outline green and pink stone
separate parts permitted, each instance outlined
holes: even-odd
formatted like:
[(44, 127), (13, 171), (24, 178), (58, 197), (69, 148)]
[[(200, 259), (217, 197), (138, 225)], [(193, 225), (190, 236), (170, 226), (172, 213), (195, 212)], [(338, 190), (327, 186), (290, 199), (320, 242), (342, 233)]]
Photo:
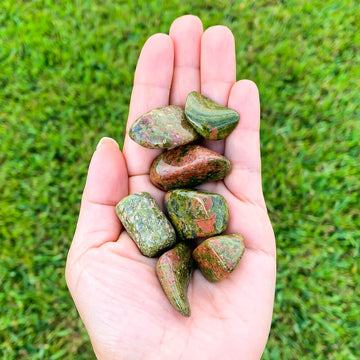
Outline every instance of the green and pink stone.
[(199, 145), (186, 145), (165, 152), (158, 156), (153, 162), (150, 169), (150, 180), (155, 186), (163, 190), (167, 190), (181, 188), (194, 187), (200, 184), (220, 180), (227, 176), (232, 168), (229, 160), (223, 156), (213, 151)]
[(116, 212), (121, 222), (129, 235), (136, 244), (143, 255), (150, 257), (154, 257), (173, 247), (176, 243), (176, 234), (174, 228), (149, 193), (145, 192), (140, 192), (128, 196), (122, 199), (116, 206)]
[(171, 105), (154, 109), (146, 113), (136, 120), (130, 129), (129, 134), (130, 138), (142, 146), (148, 148), (157, 148), (170, 149), (176, 147), (195, 141), (199, 136), (192, 126), (189, 123), (185, 115), (182, 107), (175, 105)]
[(225, 235), (213, 237), (210, 238), (201, 243), (193, 252), (193, 258), (206, 279), (212, 282), (216, 282), (221, 280), (230, 274), (235, 269), (244, 253), (245, 248), (242, 236), (239, 234), (233, 234), (231, 235)]
[(191, 312), (187, 295), (188, 287), (193, 269), (192, 249), (184, 243), (179, 243), (172, 249), (164, 253), (159, 259), (156, 266), (156, 272), (162, 287), (167, 297), (174, 308), (184, 316), (189, 317)]
[(185, 108), (185, 114), (190, 123), (201, 136), (209, 140), (218, 140), (223, 139), (231, 133), (239, 122), (239, 115), (236, 111), (221, 105), (217, 103), (197, 92), (193, 91), (187, 97)]
[(226, 229), (229, 218), (229, 212), (227, 203), (224, 197), (215, 193), (184, 189), (177, 189), (166, 192), (165, 199), (165, 207), (169, 218), (175, 229), (177, 234), (181, 240), (188, 240), (216, 235), (221, 233)]

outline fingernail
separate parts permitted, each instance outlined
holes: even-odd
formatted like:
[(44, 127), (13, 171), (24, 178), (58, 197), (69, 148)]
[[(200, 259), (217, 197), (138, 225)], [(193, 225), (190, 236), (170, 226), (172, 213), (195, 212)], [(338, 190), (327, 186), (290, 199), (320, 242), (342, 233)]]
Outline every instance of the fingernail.
[(102, 145), (106, 143), (111, 143), (115, 144), (119, 149), (119, 144), (113, 139), (109, 137), (105, 137), (101, 138), (96, 147), (96, 150)]

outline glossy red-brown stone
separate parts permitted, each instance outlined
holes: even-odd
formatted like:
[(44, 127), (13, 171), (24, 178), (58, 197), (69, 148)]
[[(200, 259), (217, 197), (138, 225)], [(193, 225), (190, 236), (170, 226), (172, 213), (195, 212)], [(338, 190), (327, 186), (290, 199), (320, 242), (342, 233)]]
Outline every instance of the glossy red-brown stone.
[(198, 145), (186, 145), (163, 153), (155, 159), (150, 169), (150, 178), (152, 183), (159, 188), (163, 190), (168, 190), (178, 188), (193, 187), (202, 183), (210, 182), (220, 180), (227, 176), (231, 169), (230, 161), (223, 156), (213, 151)]
[(230, 235), (225, 235), (213, 237), (206, 240), (197, 247), (193, 252), (193, 257), (204, 276), (210, 281), (215, 282), (221, 280), (233, 271), (238, 264), (245, 250), (243, 239), (240, 234), (234, 234)]

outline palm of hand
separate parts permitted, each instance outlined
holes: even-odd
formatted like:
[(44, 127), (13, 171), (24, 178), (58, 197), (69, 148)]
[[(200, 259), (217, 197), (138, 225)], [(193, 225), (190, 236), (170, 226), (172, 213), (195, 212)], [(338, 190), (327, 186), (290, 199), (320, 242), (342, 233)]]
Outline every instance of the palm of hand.
[(186, 16), (176, 20), (170, 31), (170, 37), (158, 34), (150, 38), (143, 48), (136, 71), (128, 123), (128, 128), (139, 115), (153, 108), (170, 104), (183, 104), (189, 91), (200, 90), (205, 95), (238, 111), (241, 119), (237, 129), (224, 141), (206, 145), (226, 155), (232, 161), (232, 173), (223, 181), (201, 185), (202, 189), (222, 194), (229, 204), (230, 218), (227, 233), (240, 233), (244, 236), (246, 251), (239, 265), (229, 277), (216, 284), (210, 283), (196, 269), (190, 284), (188, 293), (192, 314), (190, 318), (184, 318), (173, 309), (163, 293), (155, 273), (156, 260), (142, 256), (133, 242), (122, 229), (113, 209), (117, 202), (129, 193), (148, 190), (161, 205), (165, 194), (149, 182), (148, 172), (151, 162), (160, 151), (141, 148), (126, 137), (123, 156), (113, 144), (105, 143), (95, 153), (90, 166), (76, 233), (69, 254), (66, 272), (68, 284), (77, 307), (88, 331), (95, 351), (99, 359), (167, 359), (172, 358), (193, 359), (216, 359), (222, 354), (229, 359), (260, 359), (268, 335), (271, 319), (275, 278), (275, 258), (274, 237), (262, 195), (260, 171), (259, 134), (259, 102), (256, 87), (249, 81), (235, 82), (235, 62), (233, 36), (225, 27), (212, 27), (202, 35), (202, 24), (196, 17)]

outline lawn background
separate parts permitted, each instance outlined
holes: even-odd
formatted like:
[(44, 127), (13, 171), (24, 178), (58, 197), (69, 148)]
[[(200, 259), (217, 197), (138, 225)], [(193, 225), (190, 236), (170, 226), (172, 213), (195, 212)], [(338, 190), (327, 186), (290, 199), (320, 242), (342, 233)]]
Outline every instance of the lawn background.
[(227, 25), (233, 32), (236, 40), (237, 77), (253, 79), (258, 84), (262, 106), (261, 138), (264, 192), (277, 239), (278, 271), (274, 314), (271, 334), (263, 359), (360, 359), (359, 242), (360, 235), (359, 184), (360, 95), (359, 90), (360, 68), (360, 2), (347, 0), (331, 1), (223, 1), (194, 0), (187, 5), (182, 1), (37, 1), (3, 0), (0, 4), (0, 213), (0, 358), (5, 359), (95, 359), (85, 331), (66, 288), (63, 272), (67, 253), (74, 231), (89, 160), (101, 136), (111, 136), (122, 142), (134, 71), (140, 50), (147, 37), (156, 32), (168, 32), (171, 22), (180, 15), (192, 13), (201, 17), (205, 28), (218, 24)]

